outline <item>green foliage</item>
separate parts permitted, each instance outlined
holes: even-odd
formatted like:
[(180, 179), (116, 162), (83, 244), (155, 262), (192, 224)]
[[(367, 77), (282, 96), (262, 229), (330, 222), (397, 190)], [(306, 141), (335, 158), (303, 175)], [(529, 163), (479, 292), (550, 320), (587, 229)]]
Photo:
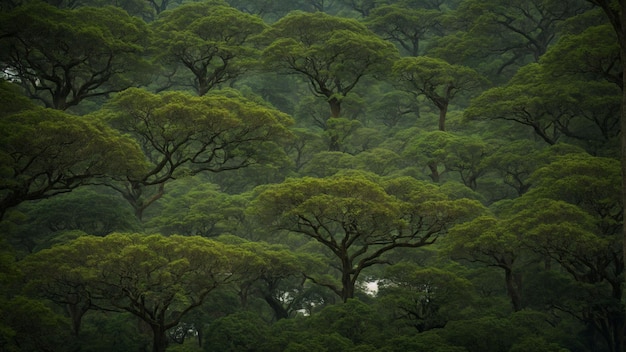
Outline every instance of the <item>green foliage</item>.
[(89, 309), (97, 307), (129, 312), (150, 326), (153, 337), (153, 345), (164, 348), (166, 330), (177, 325), (185, 315), (202, 304), (210, 292), (240, 277), (252, 266), (256, 266), (262, 260), (249, 251), (199, 237), (194, 237), (128, 234), (112, 234), (105, 237), (82, 236), (65, 244), (46, 249), (27, 257), (22, 263), (25, 272), (31, 277), (30, 286), (60, 304), (68, 305), (74, 324), (74, 332), (78, 332), (82, 315)]
[(315, 95), (326, 98), (330, 106), (332, 117), (337, 118), (341, 116), (341, 100), (352, 91), (362, 77), (373, 74), (384, 73), (397, 53), (391, 44), (381, 39), (357, 21), (328, 15), (322, 12), (311, 13), (293, 12), (276, 22), (262, 34), (263, 40), (270, 43), (263, 51), (262, 58), (265, 65), (270, 69), (303, 75)]
[[(618, 70), (618, 65), (615, 64), (619, 56), (619, 48), (613, 28), (607, 23), (600, 25), (587, 27), (580, 33), (569, 33), (561, 37), (556, 44), (551, 47), (541, 59), (541, 62), (549, 67), (551, 71), (563, 75), (586, 75), (593, 79), (601, 78), (621, 87), (621, 81)], [(560, 60), (564, 56), (568, 57), (568, 60)], [(593, 43), (593, 47), (587, 46)]]
[(317, 331), (328, 334), (336, 333), (348, 339), (356, 344), (376, 340), (375, 314), (372, 308), (360, 301), (355, 299), (349, 299), (343, 304), (328, 307), (315, 316), (310, 323), (313, 328)]
[(6, 221), (13, 224), (14, 228), (7, 232), (7, 236), (16, 248), (26, 249), (30, 253), (74, 238), (78, 234), (89, 234), (101, 236), (118, 231), (140, 231), (141, 226), (133, 215), (132, 210), (124, 200), (112, 191), (98, 187), (83, 186), (69, 193), (61, 194), (51, 198), (33, 202), (26, 202), (16, 208), (14, 212), (20, 212), (21, 217), (17, 218), (15, 214), (7, 217)]
[(399, 263), (386, 268), (384, 275), (378, 283), (378, 290), (377, 297), (382, 305), (389, 310), (390, 319), (399, 321), (404, 324), (414, 327), (417, 331), (422, 332), (438, 328), (442, 328), (451, 320), (458, 319), (462, 314), (463, 308), (468, 306), (472, 296), (471, 283), (451, 272), (434, 268), (421, 268), (409, 263)]
[(160, 233), (167, 235), (177, 234), (184, 235), (196, 235), (206, 237), (213, 237), (225, 233), (238, 233), (243, 224), (246, 201), (244, 197), (234, 196), (221, 192), (216, 185), (209, 183), (201, 183), (197, 182), (183, 192), (177, 192), (191, 178), (186, 178), (171, 183), (169, 191), (156, 205), (163, 204), (158, 210), (158, 215), (153, 217), (146, 223), (146, 227), (151, 228)]
[(27, 110), (33, 109), (36, 105), (30, 100), (22, 94), (17, 84), (14, 84), (4, 80), (0, 80), (0, 105), (4, 106), (0, 113), (0, 117), (4, 118), (4, 117)]
[(250, 312), (241, 312), (215, 320), (209, 327), (205, 337), (206, 341), (203, 347), (203, 351), (228, 351), (232, 352), (245, 351), (257, 351), (259, 346), (266, 339), (269, 332), (269, 327), (260, 317)]
[(550, 146), (562, 140), (577, 142), (590, 141), (582, 146), (593, 146), (594, 142), (601, 145), (611, 142), (613, 128), (606, 129), (610, 126), (617, 126), (616, 114), (619, 108), (619, 97), (616, 93), (617, 88), (613, 84), (599, 81), (587, 81), (583, 83), (571, 77), (555, 79), (550, 67), (539, 64), (530, 64), (520, 69), (507, 85), (491, 88), (472, 101), (471, 105), (465, 112), (466, 119), (500, 119), (514, 122), (530, 129)]
[(122, 9), (110, 6), (101, 8), (81, 7), (75, 10), (61, 10), (49, 5), (35, 2), (2, 14), (0, 31), (4, 34), (0, 41), (0, 60), (27, 92), (28, 96), (44, 103), (47, 107), (64, 110), (77, 105), (83, 100), (120, 91), (143, 81), (147, 73), (145, 61), (141, 58), (148, 35), (146, 24), (138, 18), (131, 17)]
[(1, 192), (0, 215), (8, 209), (28, 200), (42, 199), (56, 194), (68, 192), (82, 184), (109, 176), (114, 177), (131, 176), (142, 171), (144, 164), (141, 158), (141, 153), (135, 141), (99, 122), (70, 115), (56, 110), (36, 108), (5, 117), (0, 122), (0, 129), (6, 132), (0, 137), (0, 160), (4, 161), (0, 173), (0, 188)]
[(416, 336), (409, 336), (405, 335), (394, 338), (388, 341), (388, 343), (379, 351), (388, 352), (417, 351), (456, 352), (467, 352), (468, 350), (463, 347), (450, 345), (441, 337), (438, 334), (425, 332)]
[[(170, 67), (174, 74), (168, 78), (181, 82), (173, 85), (184, 86), (192, 85), (199, 96), (204, 95), (210, 90), (224, 83), (235, 79), (244, 73), (254, 62), (255, 50), (246, 43), (250, 37), (261, 32), (266, 26), (260, 18), (239, 11), (220, 2), (194, 2), (185, 4), (174, 9), (163, 13), (158, 20), (152, 23), (155, 33), (154, 45), (159, 60)], [(179, 77), (178, 64), (191, 74), (192, 79), (187, 82)]]
[(2, 303), (0, 310), (0, 314), (3, 323), (0, 329), (0, 345), (4, 351), (45, 350), (71, 350), (71, 344), (67, 345), (67, 340), (69, 336), (67, 328), (67, 322), (63, 317), (56, 313), (41, 301), (31, 299), (24, 296), (16, 296)]
[(353, 351), (471, 351), (622, 352), (624, 340), (622, 171), (618, 162), (622, 73), (616, 34), (620, 10), (608, 1), (504, 0), (299, 0), (295, 1), (185, 0), (19, 0), (0, 3), (0, 231), (4, 236), (0, 253), (0, 350), (59, 351)]
[(242, 168), (252, 164), (270, 163), (277, 158), (281, 158), (283, 152), (278, 145), (292, 136), (287, 128), (293, 121), (288, 115), (244, 98), (230, 91), (225, 94), (210, 94), (200, 97), (181, 92), (151, 93), (145, 90), (133, 88), (120, 93), (108, 104), (106, 109), (98, 112), (97, 116), (122, 132), (132, 136), (138, 140), (148, 164), (147, 170), (139, 175), (115, 179), (110, 185), (124, 196), (133, 207), (138, 218), (142, 216), (144, 210), (163, 195), (165, 183), (175, 178), (206, 172), (219, 172)]
[(449, 35), (438, 40), (443, 44), (432, 53), (457, 62), (463, 59), (474, 62), (479, 59), (483, 63), (474, 63), (492, 75), (508, 75), (529, 62), (538, 61), (557, 36), (559, 24), (585, 10), (588, 5), (585, 1), (574, 1), (566, 3), (561, 1), (525, 0), (497, 0), (493, 1), (467, 0), (461, 2), (452, 14), (446, 18), (444, 24), (456, 29)]
[(513, 345), (509, 350), (509, 352), (519, 352), (531, 350), (539, 352), (564, 352), (569, 351), (555, 343), (551, 343), (542, 338), (533, 337), (529, 337), (520, 342)]
[(395, 80), (397, 81), (400, 88), (417, 96), (424, 96), (439, 109), (439, 130), (442, 131), (446, 130), (445, 123), (448, 107), (450, 103), (459, 93), (466, 92), (475, 92), (487, 83), (486, 79), (471, 68), (459, 65), (453, 65), (443, 60), (424, 56), (419, 57), (408, 57), (402, 58), (394, 63), (392, 71)]
[(444, 234), (451, 223), (461, 221), (483, 210), (478, 202), (466, 199), (450, 200), (434, 186), (408, 178), (396, 178), (380, 184), (357, 173), (353, 175), (340, 175), (323, 179), (310, 178), (290, 179), (279, 185), (265, 189), (251, 204), (251, 211), (263, 222), (279, 230), (296, 232), (316, 240), (329, 250), (341, 275), (341, 287), (328, 283), (322, 284), (330, 288), (345, 300), (353, 297), (355, 284), (363, 269), (382, 263), (380, 255), (401, 247), (414, 248), (432, 244), (440, 234)]
[(425, 9), (414, 9), (397, 5), (385, 5), (377, 7), (371, 11), (365, 22), (368, 27), (383, 37), (396, 43), (408, 54), (412, 56), (417, 56), (422, 53), (420, 43), (427, 38), (430, 33), (435, 31), (440, 22), (441, 12), (437, 10)]

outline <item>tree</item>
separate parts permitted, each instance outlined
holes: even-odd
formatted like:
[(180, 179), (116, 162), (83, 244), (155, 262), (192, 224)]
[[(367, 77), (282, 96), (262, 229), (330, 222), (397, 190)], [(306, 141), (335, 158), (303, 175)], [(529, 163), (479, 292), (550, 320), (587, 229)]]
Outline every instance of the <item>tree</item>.
[(266, 26), (262, 20), (258, 17), (244, 13), (225, 5), (221, 0), (212, 2), (190, 3), (164, 13), (158, 20), (151, 24), (154, 29), (155, 41), (154, 45), (159, 59), (174, 70), (173, 79), (176, 80), (177, 72), (177, 66), (182, 64), (185, 69), (192, 74), (193, 82), (183, 84), (194, 88), (198, 95), (203, 96), (210, 90), (222, 83), (234, 80), (247, 70), (254, 61), (255, 51), (248, 43), (250, 37), (261, 32)]
[[(612, 83), (622, 88), (621, 71), (619, 52), (619, 46), (615, 37), (615, 33), (609, 23), (604, 23), (588, 27), (579, 32), (573, 29), (569, 32), (563, 34), (556, 43), (551, 46), (542, 57), (540, 62), (547, 66), (549, 70), (560, 75), (571, 76), (583, 75), (590, 80), (602, 79)], [(565, 56), (569, 60), (562, 60)]]
[(163, 12), (167, 10), (169, 6), (173, 3), (179, 4), (179, 5), (184, 1), (182, 0), (147, 0), (148, 4), (153, 8), (157, 16), (158, 16)]
[(537, 62), (557, 36), (559, 24), (568, 19), (587, 10), (584, 1), (530, 0), (498, 0), (486, 2), (477, 0), (466, 0), (461, 2), (449, 19), (448, 25), (461, 31), (440, 39), (442, 45), (430, 54), (440, 57), (445, 58), (452, 62), (460, 62), (459, 58), (473, 57), (483, 62), (494, 63), (492, 57), (497, 57), (495, 71), (498, 76), (511, 67), (520, 67), (530, 62)]
[(441, 12), (433, 9), (414, 9), (402, 6), (397, 4), (381, 6), (374, 8), (366, 19), (365, 23), (373, 32), (377, 33), (387, 40), (392, 41), (399, 45), (403, 50), (411, 56), (417, 56), (421, 54), (420, 43), (424, 41), (428, 33), (435, 30), (440, 23)]
[(381, 121), (386, 127), (393, 128), (399, 126), (405, 126), (414, 123), (415, 119), (419, 117), (419, 105), (413, 94), (399, 90), (394, 90), (394, 91), (383, 94), (378, 97), (376, 102), (372, 106), (373, 115), (375, 119)]
[(439, 183), (443, 174), (447, 172), (445, 168), (441, 171), (441, 167), (445, 167), (445, 162), (447, 155), (447, 147), (454, 136), (446, 132), (437, 130), (425, 133), (419, 133), (408, 142), (403, 149), (403, 156), (408, 159), (426, 166), (430, 172), (429, 177), (434, 182)]
[(522, 242), (518, 235), (509, 229), (508, 224), (493, 216), (485, 215), (468, 222), (458, 225), (452, 228), (446, 237), (443, 252), (449, 255), (454, 259), (480, 263), (484, 265), (501, 269), (504, 274), (504, 282), (513, 310), (518, 311), (523, 308), (522, 289), (523, 276), (519, 269), (523, 251)]
[[(524, 241), (526, 246), (547, 259), (548, 265), (556, 265), (570, 276), (569, 287), (577, 291), (577, 295), (565, 295), (560, 302), (547, 302), (556, 309), (571, 314), (587, 324), (600, 335), (608, 350), (614, 352), (623, 351), (623, 332), (626, 320), (623, 302), (622, 286), (623, 265), (618, 233), (602, 233), (603, 224), (575, 205), (549, 199), (537, 199), (530, 194), (528, 200), (537, 206), (522, 203), (509, 225), (519, 233), (524, 234)], [(553, 273), (554, 283), (559, 282), (557, 273)]]
[(475, 191), (478, 187), (478, 179), (488, 171), (484, 160), (491, 152), (487, 142), (477, 137), (460, 135), (442, 131), (434, 131), (418, 134), (415, 138), (410, 139), (402, 154), (410, 160), (415, 160), (423, 167), (427, 167), (430, 172), (429, 177), (435, 182), (441, 182), (442, 175), (452, 172), (457, 173), (464, 185)]
[(307, 286), (312, 285), (305, 280), (303, 273), (309, 271), (313, 268), (323, 266), (322, 261), (309, 253), (292, 251), (287, 246), (267, 243), (262, 241), (256, 242), (247, 242), (238, 237), (228, 240), (223, 236), (218, 240), (232, 244), (236, 244), (241, 248), (248, 250), (263, 259), (262, 265), (250, 269), (238, 287), (238, 294), (244, 309), (249, 309), (249, 300), (255, 297), (260, 298), (268, 305), (272, 312), (272, 320), (276, 321), (292, 317), (298, 314), (298, 310), (304, 309), (311, 293)]
[[(623, 87), (621, 82), (622, 68), (620, 64), (619, 49), (614, 33), (609, 23), (594, 23), (601, 21), (596, 19), (598, 11), (590, 11), (589, 15), (580, 15), (581, 19), (574, 18), (568, 27), (574, 27), (566, 33), (545, 53), (539, 62), (552, 77), (556, 77), (560, 84), (580, 87), (580, 92), (571, 88), (572, 94), (580, 101), (573, 111), (578, 117), (563, 132), (566, 136), (580, 140), (587, 140), (586, 149), (595, 154), (605, 154), (607, 149), (612, 149), (617, 141), (620, 128), (619, 123), (620, 91)], [(579, 29), (577, 25), (579, 21), (586, 23), (592, 21), (591, 25)], [(602, 149), (598, 152), (598, 144)], [(562, 60), (565, 56), (569, 60)]]
[[(156, 2), (153, 0), (129, 0), (122, 2), (115, 0), (34, 0), (37, 1), (44, 2), (60, 9), (75, 9), (87, 6), (96, 7), (113, 6), (122, 8), (132, 16), (137, 16), (142, 18), (147, 21), (154, 19), (156, 9), (152, 5)], [(160, 0), (166, 4), (171, 0)], [(27, 3), (33, 1), (18, 1), (16, 2)], [(179, 3), (183, 0), (174, 0)]]
[[(167, 344), (166, 331), (176, 326), (186, 314), (203, 304), (209, 294), (217, 288), (235, 280), (251, 266), (258, 265), (259, 259), (248, 251), (196, 236), (192, 237), (130, 234), (112, 234), (105, 237), (82, 236), (66, 244), (41, 251), (26, 258), (24, 264), (33, 278), (31, 283), (43, 289), (52, 287), (70, 273), (93, 295), (89, 298), (108, 308), (131, 313), (149, 326), (153, 335), (152, 351), (157, 352), (165, 351)], [(73, 257), (83, 257), (82, 264), (77, 266)]]
[(354, 89), (362, 78), (369, 75), (382, 74), (389, 68), (397, 52), (393, 45), (381, 39), (356, 20), (334, 17), (321, 12), (311, 13), (293, 12), (275, 23), (262, 34), (263, 39), (271, 43), (263, 50), (262, 57), (267, 68), (290, 74), (298, 74), (304, 78), (315, 95), (325, 98), (329, 105), (332, 118), (341, 117), (341, 100)]
[(160, 94), (153, 94), (141, 89), (129, 89), (115, 96), (105, 109), (96, 113), (100, 117), (122, 132), (135, 138), (142, 148), (148, 167), (143, 173), (113, 179), (108, 185), (122, 194), (133, 207), (138, 218), (141, 218), (144, 210), (163, 195), (165, 183), (174, 178), (206, 172), (219, 172), (232, 170), (270, 161), (282, 152), (277, 144), (291, 136), (286, 127), (292, 123), (291, 117), (278, 111), (247, 100), (235, 93), (228, 96), (224, 94), (212, 94), (199, 97), (180, 92), (168, 92)]
[(384, 148), (372, 148), (355, 155), (352, 159), (353, 168), (360, 170), (369, 171), (381, 176), (387, 176), (398, 168), (397, 167), (400, 160), (400, 156), (391, 150)]
[[(622, 300), (622, 287), (624, 266), (621, 251), (621, 232), (623, 207), (620, 202), (619, 187), (620, 174), (618, 162), (614, 159), (594, 157), (583, 153), (558, 156), (550, 163), (537, 169), (529, 179), (533, 185), (523, 196), (499, 206), (497, 215), (478, 218), (471, 222), (459, 225), (451, 229), (446, 239), (446, 252), (454, 257), (501, 268), (504, 272), (506, 287), (515, 311), (525, 308), (529, 303), (524, 294), (533, 294), (532, 289), (524, 290), (525, 274), (529, 272), (525, 267), (530, 263), (543, 263), (543, 270), (538, 270), (536, 275), (552, 282), (564, 292), (571, 291), (576, 293), (555, 299), (558, 289), (550, 288), (550, 293), (536, 304), (572, 314), (596, 331), (604, 340), (609, 351), (623, 351), (623, 328), (626, 320)], [(570, 279), (563, 279), (565, 272)]]
[(207, 333), (207, 342), (202, 350), (210, 352), (226, 352), (249, 351), (258, 350), (258, 347), (269, 334), (269, 325), (257, 315), (251, 312), (242, 311), (218, 319), (211, 324)]
[[(347, 339), (355, 345), (361, 345), (376, 339), (379, 332), (377, 328), (375, 319), (376, 315), (372, 307), (356, 299), (349, 299), (343, 304), (329, 306), (310, 319), (310, 327), (315, 333), (319, 334), (338, 335), (343, 338)], [(351, 350), (349, 345), (343, 348), (339, 348), (335, 351), (340, 351)], [(340, 339), (334, 338), (341, 344), (346, 344)]]
[(351, 154), (335, 151), (322, 151), (324, 152), (319, 152), (313, 155), (310, 162), (302, 170), (302, 174), (307, 176), (322, 177), (331, 176), (339, 172), (343, 169), (347, 169), (351, 167), (353, 157)]
[(488, 170), (487, 166), (483, 160), (492, 153), (489, 141), (477, 136), (456, 136), (456, 138), (452, 138), (447, 146), (447, 155), (445, 163), (446, 169), (457, 173), (463, 184), (475, 192), (478, 187), (478, 179), (484, 175)]
[[(617, 36), (617, 40), (620, 48), (620, 58), (622, 69), (622, 97), (621, 101), (620, 126), (620, 131), (626, 131), (626, 90), (623, 88), (626, 87), (626, 26), (623, 25), (626, 23), (626, 2), (622, 0), (618, 1), (618, 6), (614, 6), (614, 2), (607, 0), (587, 0), (588, 2), (601, 8), (606, 15)], [(620, 142), (620, 157), (622, 173), (622, 204), (626, 204), (626, 133), (621, 133)], [(624, 263), (626, 263), (626, 221), (623, 225), (622, 234)], [(626, 207), (624, 207), (623, 219), (626, 219)]]
[(145, 225), (149, 228), (153, 228), (156, 232), (168, 235), (176, 234), (185, 235), (197, 235), (205, 237), (214, 237), (224, 233), (238, 233), (237, 229), (242, 226), (246, 202), (246, 198), (238, 195), (230, 195), (220, 191), (216, 185), (196, 179), (194, 183), (184, 182), (192, 180), (192, 178), (185, 178), (172, 183), (169, 192), (160, 200), (161, 206), (155, 211), (158, 215), (151, 218)]
[(421, 333), (428, 330), (445, 327), (448, 321), (457, 316), (462, 306), (466, 305), (471, 297), (470, 282), (448, 271), (436, 268), (422, 268), (412, 264), (404, 262), (386, 268), (383, 278), (378, 283), (378, 290), (377, 297), (383, 306), (389, 308), (393, 313), (393, 318), (413, 327)]
[(89, 285), (89, 280), (94, 274), (94, 265), (91, 261), (91, 257), (98, 256), (103, 257), (101, 251), (105, 248), (98, 248), (93, 240), (89, 242), (79, 237), (76, 241), (32, 254), (19, 263), (21, 269), (29, 278), (26, 288), (26, 292), (33, 292), (40, 297), (47, 299), (64, 308), (70, 319), (71, 332), (75, 336), (80, 336), (83, 318), (91, 309), (100, 309), (99, 303), (96, 299), (101, 298), (93, 287)]
[(70, 115), (57, 110), (36, 108), (7, 116), (0, 120), (0, 130), (5, 131), (0, 137), (0, 158), (2, 165), (0, 172), (0, 218), (5, 215), (7, 210), (25, 201), (41, 199), (68, 192), (80, 186), (100, 179), (125, 175), (133, 176), (142, 169), (143, 162), (140, 149), (134, 141), (101, 123)]
[(488, 169), (496, 171), (504, 183), (514, 189), (517, 196), (522, 196), (532, 185), (529, 178), (540, 164), (542, 159), (536, 143), (528, 140), (520, 140), (510, 143), (503, 143), (503, 145), (497, 146), (493, 153), (485, 158), (484, 162)]
[(24, 249), (29, 253), (63, 242), (77, 233), (88, 233), (93, 235), (102, 236), (114, 232), (139, 230), (141, 226), (128, 203), (117, 193), (107, 188), (85, 185), (77, 188), (68, 193), (59, 194), (47, 199), (23, 203), (8, 213), (5, 221), (14, 224), (14, 228), (6, 232), (6, 238), (16, 248)]
[(233, 7), (239, 9), (240, 11), (259, 16), (267, 22), (273, 22), (277, 19), (279, 19), (288, 13), (304, 6), (302, 0), (259, 0), (255, 1), (241, 0), (227, 0), (228, 4)]
[(264, 190), (252, 204), (252, 211), (263, 221), (276, 229), (301, 234), (318, 242), (327, 249), (334, 260), (332, 267), (340, 273), (340, 285), (308, 276), (315, 282), (331, 289), (344, 301), (354, 297), (356, 284), (363, 271), (372, 266), (386, 263), (383, 254), (402, 247), (415, 248), (431, 244), (453, 224), (479, 211), (482, 207), (476, 202), (465, 199), (451, 201), (438, 191), (437, 187), (406, 178), (394, 179), (383, 185), (377, 183), (359, 175), (340, 175), (322, 179), (312, 178), (292, 179)]
[[(553, 323), (548, 315), (530, 311), (519, 311), (505, 317), (491, 315), (476, 317), (469, 319), (450, 322), (445, 329), (441, 329), (438, 333), (447, 344), (440, 351), (465, 351), (469, 352), (492, 351), (519, 351), (522, 343), (528, 343), (532, 336), (535, 343), (530, 349), (534, 351), (563, 352), (569, 350), (556, 343), (547, 343), (555, 338), (549, 334)], [(567, 343), (567, 340), (572, 340), (571, 335), (566, 339), (562, 339), (562, 343)]]
[[(580, 143), (588, 147), (588, 140), (610, 141), (614, 136), (616, 124), (615, 116), (619, 105), (616, 85), (607, 82), (582, 80), (566, 77), (556, 78), (546, 67), (539, 64), (529, 64), (518, 71), (514, 77), (504, 86), (491, 88), (473, 100), (470, 106), (465, 112), (465, 117), (469, 119), (497, 119), (506, 120), (530, 127), (535, 134), (547, 143), (552, 145), (563, 139)], [(611, 131), (606, 130), (608, 126), (612, 126)]]
[(327, 130), (324, 132), (327, 139), (328, 147), (329, 151), (342, 151), (346, 152), (345, 142), (361, 125), (360, 121), (341, 118), (330, 118), (326, 121), (327, 125)]
[(607, 236), (613, 236), (617, 234), (623, 220), (622, 213), (624, 205), (619, 197), (620, 173), (617, 160), (611, 158), (595, 157), (585, 153), (575, 153), (557, 157), (548, 164), (536, 170), (529, 180), (536, 185), (529, 192), (529, 196), (546, 198), (565, 201), (578, 207), (585, 211), (596, 219), (597, 231), (598, 235)]
[(363, 18), (367, 17), (372, 9), (376, 8), (377, 4), (377, 0), (340, 0), (340, 2), (344, 3), (352, 9), (360, 14)]
[(142, 77), (145, 76), (147, 64), (141, 57), (149, 34), (143, 20), (129, 16), (123, 9), (112, 7), (95, 8), (91, 7), (81, 7), (75, 10), (61, 10), (46, 4), (32, 3), (2, 14), (0, 18), (0, 61), (2, 71), (12, 76), (12, 80), (21, 84), (29, 97), (40, 101), (47, 107), (64, 110), (77, 105), (86, 99), (105, 96), (142, 83)]
[(424, 96), (438, 108), (439, 112), (439, 121), (438, 126), (440, 131), (445, 131), (446, 116), (450, 102), (460, 93), (465, 91), (471, 92), (479, 88), (485, 84), (487, 81), (471, 68), (457, 65), (452, 65), (442, 60), (428, 57), (411, 57), (398, 60), (393, 66), (393, 74), (400, 88), (417, 96)]
[[(4, 326), (0, 333), (0, 347), (7, 351), (22, 351), (26, 350), (37, 351), (42, 351), (46, 350), (51, 351), (70, 351), (71, 342), (68, 338), (70, 334), (64, 334), (64, 329), (67, 322), (63, 317), (55, 312), (42, 301), (33, 299), (21, 295), (17, 295), (11, 299), (4, 302), (2, 309), (3, 325), (6, 324), (8, 329)], [(61, 346), (68, 348), (66, 349), (58, 348)]]
[(285, 146), (285, 152), (290, 156), (293, 161), (295, 171), (299, 171), (311, 161), (313, 153), (322, 149), (321, 136), (313, 131), (303, 128), (293, 128), (294, 137), (289, 145)]

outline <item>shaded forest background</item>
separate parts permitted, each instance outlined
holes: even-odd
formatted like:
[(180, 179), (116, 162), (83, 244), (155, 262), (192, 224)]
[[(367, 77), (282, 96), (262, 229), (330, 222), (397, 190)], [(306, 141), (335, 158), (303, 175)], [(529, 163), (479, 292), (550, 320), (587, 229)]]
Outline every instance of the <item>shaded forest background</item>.
[(0, 351), (432, 351), (443, 352), (528, 351), (623, 352), (625, 331), (622, 179), (619, 141), (623, 66), (617, 36), (598, 0), (332, 0), (184, 1), (103, 0), (15, 1), (0, 2), (0, 232)]

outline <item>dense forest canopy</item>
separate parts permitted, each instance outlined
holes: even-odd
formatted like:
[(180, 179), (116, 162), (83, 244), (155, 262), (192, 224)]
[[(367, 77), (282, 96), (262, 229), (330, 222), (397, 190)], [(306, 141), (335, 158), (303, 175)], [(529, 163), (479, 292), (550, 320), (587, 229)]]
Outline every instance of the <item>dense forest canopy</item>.
[(625, 352), (626, 314), (624, 290), (624, 172), (626, 156), (623, 128), (626, 45), (625, 2), (605, 0), (128, 0), (16, 0), (0, 2), (0, 351), (254, 351)]

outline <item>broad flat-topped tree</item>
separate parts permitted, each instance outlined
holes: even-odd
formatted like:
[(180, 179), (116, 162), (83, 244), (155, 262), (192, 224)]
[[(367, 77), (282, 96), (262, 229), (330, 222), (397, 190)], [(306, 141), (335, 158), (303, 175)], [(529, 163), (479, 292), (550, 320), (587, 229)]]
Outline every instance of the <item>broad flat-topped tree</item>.
[(388, 71), (394, 58), (398, 55), (396, 48), (390, 43), (380, 38), (356, 20), (331, 16), (322, 12), (308, 13), (296, 11), (280, 19), (262, 34), (263, 40), (270, 43), (263, 51), (263, 61), (268, 69), (288, 74), (295, 74), (303, 76), (315, 95), (325, 98), (330, 106), (330, 117), (336, 118), (341, 116), (341, 105), (343, 98), (353, 90), (364, 76), (382, 74)]
[(558, 35), (557, 27), (566, 20), (587, 10), (589, 6), (582, 0), (563, 1), (555, 0), (495, 0), (491, 1), (473, 0), (465, 0), (453, 11), (447, 21), (446, 26), (457, 29), (458, 31), (440, 40), (441, 46), (430, 53), (456, 63), (464, 59), (472, 58), (482, 63), (493, 62), (497, 64), (491, 68), (485, 66), (485, 69), (492, 71), (497, 75), (506, 74), (512, 72), (530, 61), (538, 61)]
[(158, 20), (152, 23), (155, 38), (154, 43), (157, 56), (162, 62), (174, 71), (174, 76), (180, 76), (177, 66), (182, 65), (186, 71), (190, 72), (192, 78), (186, 83), (183, 78), (173, 78), (174, 81), (181, 80), (182, 85), (192, 86), (200, 97), (220, 84), (235, 79), (248, 70), (251, 64), (256, 62), (257, 50), (247, 44), (250, 37), (263, 31), (266, 26), (261, 18), (240, 11), (227, 5), (221, 1), (190, 3), (163, 13)]
[(43, 3), (32, 3), (0, 15), (0, 65), (4, 73), (12, 76), (12, 80), (21, 84), (29, 97), (40, 101), (47, 107), (64, 110), (77, 105), (86, 99), (102, 96), (137, 85), (145, 76), (147, 64), (141, 56), (148, 37), (147, 27), (142, 20), (128, 15), (124, 10), (114, 7), (93, 8), (89, 7), (82, 7), (75, 10), (62, 10)]
[(470, 119), (508, 120), (527, 127), (550, 146), (564, 140), (589, 145), (593, 142), (603, 146), (615, 139), (619, 121), (617, 117), (620, 105), (619, 90), (616, 84), (601, 80), (587, 80), (575, 75), (569, 76), (559, 76), (551, 70), (552, 66), (535, 63), (522, 67), (507, 84), (489, 89), (473, 100), (464, 113), (465, 118)]
[(129, 89), (115, 96), (106, 108), (96, 113), (113, 127), (137, 140), (144, 154), (148, 166), (145, 172), (114, 179), (108, 185), (122, 194), (134, 208), (136, 216), (141, 219), (144, 210), (163, 195), (165, 183), (174, 178), (206, 172), (219, 172), (241, 168), (254, 164), (270, 162), (283, 153), (278, 144), (287, 139), (291, 135), (287, 128), (293, 121), (288, 115), (245, 99), (237, 94), (211, 94), (200, 97), (180, 92), (154, 94), (142, 89)]
[[(11, 101), (15, 106), (6, 106), (15, 113), (0, 114), (0, 128), (3, 132), (0, 137), (0, 218), (10, 209), (25, 201), (41, 199), (68, 192), (82, 185), (107, 177), (131, 176), (142, 170), (142, 154), (136, 142), (100, 122), (74, 116), (58, 110), (34, 107), (27, 101), (20, 108), (19, 99)], [(2, 95), (9, 98), (13, 96), (10, 90), (3, 90)], [(0, 87), (10, 87), (8, 83), (3, 83)]]
[[(166, 331), (176, 326), (188, 313), (202, 305), (213, 290), (239, 279), (251, 267), (261, 266), (263, 259), (248, 250), (196, 236), (169, 236), (138, 234), (116, 234), (103, 237), (83, 236), (65, 244), (41, 251), (29, 257), (21, 266), (33, 277), (31, 282), (40, 292), (61, 304), (65, 304), (69, 295), (74, 295), (80, 309), (103, 309), (130, 313), (149, 325), (153, 335), (152, 352), (165, 352), (168, 343)], [(83, 313), (75, 317), (78, 326)]]
[(429, 33), (437, 30), (440, 25), (442, 15), (441, 11), (433, 9), (415, 9), (395, 4), (381, 6), (372, 10), (365, 23), (371, 29), (375, 32), (381, 35), (384, 39), (392, 41), (399, 45), (405, 52), (412, 56), (416, 56), (420, 55), (420, 43), (426, 38)]
[(292, 179), (268, 188), (253, 202), (251, 211), (263, 221), (277, 229), (300, 234), (316, 241), (328, 249), (333, 260), (332, 267), (340, 273), (340, 285), (309, 275), (310, 279), (332, 290), (345, 301), (354, 297), (356, 284), (363, 271), (368, 267), (387, 263), (383, 254), (402, 247), (415, 248), (432, 244), (455, 223), (480, 212), (483, 208), (478, 202), (466, 199), (450, 200), (436, 186), (408, 178), (393, 179), (383, 184), (379, 184), (359, 175), (350, 175), (325, 178), (312, 178)]
[(416, 96), (423, 96), (439, 109), (438, 129), (445, 132), (446, 126), (446, 119), (448, 108), (452, 100), (463, 92), (474, 92), (487, 84), (487, 80), (471, 68), (459, 65), (454, 65), (440, 59), (423, 56), (421, 57), (408, 57), (398, 60), (393, 66), (393, 74), (399, 88)]

